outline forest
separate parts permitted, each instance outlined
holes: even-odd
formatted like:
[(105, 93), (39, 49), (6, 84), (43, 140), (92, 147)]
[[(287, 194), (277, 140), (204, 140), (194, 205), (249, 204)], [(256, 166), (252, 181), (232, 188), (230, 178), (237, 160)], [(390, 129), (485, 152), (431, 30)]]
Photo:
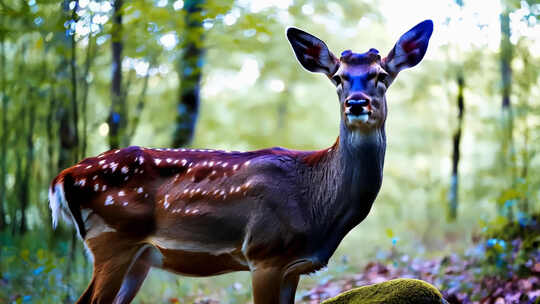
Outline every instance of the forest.
[[(442, 0), (438, 1), (348, 0), (0, 0), (0, 303), (74, 303), (81, 294), (92, 276), (92, 265), (74, 227), (61, 223), (53, 230), (47, 188), (58, 173), (83, 159), (110, 150), (129, 146), (247, 151), (277, 146), (298, 150), (318, 150), (331, 147), (339, 133), (339, 104), (334, 87), (326, 77), (305, 71), (296, 59), (284, 31), (292, 25), (322, 38), (335, 54), (350, 49), (361, 54), (374, 47), (386, 56), (402, 33), (423, 20), (433, 19), (434, 29), (426, 55), (419, 65), (401, 74), (388, 90), (387, 145), (382, 188), (368, 217), (345, 237), (325, 269), (301, 278), (295, 303), (317, 303), (347, 290), (400, 277), (422, 279), (436, 286), (449, 303), (540, 303), (540, 0)], [(251, 284), (248, 271), (203, 278), (183, 277), (153, 268), (133, 303), (252, 303)]]

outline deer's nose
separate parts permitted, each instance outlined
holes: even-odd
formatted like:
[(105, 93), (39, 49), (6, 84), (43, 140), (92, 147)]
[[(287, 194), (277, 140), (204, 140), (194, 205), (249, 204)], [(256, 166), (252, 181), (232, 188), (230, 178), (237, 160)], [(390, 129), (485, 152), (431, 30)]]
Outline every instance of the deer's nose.
[(345, 106), (348, 110), (348, 112), (354, 115), (359, 115), (364, 113), (371, 114), (371, 99), (367, 96), (364, 94), (353, 94), (347, 98), (345, 102)]
[(363, 93), (360, 92), (349, 95), (346, 99), (346, 103), (354, 102), (356, 103), (360, 102), (364, 104), (361, 106), (368, 106), (371, 102), (371, 98), (367, 95)]

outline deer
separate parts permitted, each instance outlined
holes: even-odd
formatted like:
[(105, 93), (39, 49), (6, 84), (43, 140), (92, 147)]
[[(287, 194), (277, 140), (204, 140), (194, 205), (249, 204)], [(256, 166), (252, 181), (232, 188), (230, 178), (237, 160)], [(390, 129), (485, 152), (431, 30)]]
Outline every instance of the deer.
[(49, 190), (49, 203), (55, 228), (60, 217), (74, 225), (93, 263), (93, 273), (89, 284), (76, 303), (131, 303), (152, 266), (185, 276), (211, 276), (237, 271), (250, 271), (254, 304), (293, 303), (300, 276), (318, 271), (325, 266), (346, 234), (366, 218), (381, 188), (386, 147), (385, 123), (387, 115), (386, 92), (400, 71), (417, 65), (424, 58), (433, 29), (433, 22), (426, 19), (401, 36), (385, 58), (373, 47), (363, 54), (345, 50), (338, 59), (321, 39), (294, 27), (287, 28), (286, 35), (298, 62), (308, 71), (323, 74), (336, 86), (340, 109), (339, 137), (331, 147), (315, 151), (303, 151), (275, 148), (245, 152), (178, 148), (147, 148), (135, 146), (108, 151), (85, 159), (65, 170), (52, 180)]

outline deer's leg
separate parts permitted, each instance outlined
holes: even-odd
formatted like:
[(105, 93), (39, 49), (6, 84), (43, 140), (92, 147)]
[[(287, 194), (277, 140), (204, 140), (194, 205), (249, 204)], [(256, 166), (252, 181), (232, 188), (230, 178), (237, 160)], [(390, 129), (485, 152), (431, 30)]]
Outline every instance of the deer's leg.
[(151, 245), (141, 243), (116, 236), (115, 232), (105, 233), (99, 236), (85, 241), (94, 257), (94, 270), (92, 279), (87, 289), (77, 302), (78, 304), (89, 303), (128, 303), (132, 300), (145, 278), (151, 266), (155, 264), (156, 256), (155, 250)]
[(295, 299), (295, 295), (299, 280), (299, 275), (295, 274), (291, 274), (284, 277), (281, 285), (280, 294), (280, 303), (283, 304), (293, 304)]
[(157, 249), (151, 245), (147, 245), (142, 247), (136, 255), (123, 280), (119, 291), (115, 299), (114, 304), (123, 304), (131, 302), (142, 285), (151, 267), (161, 264), (161, 255)]
[(263, 267), (252, 270), (252, 284), (254, 304), (273, 304), (280, 303), (280, 290), (283, 272), (278, 268), (261, 268)]
[(95, 280), (93, 275), (92, 278), (89, 284), (86, 289), (77, 301), (76, 304), (82, 304), (91, 303), (92, 295), (94, 288), (94, 284)]

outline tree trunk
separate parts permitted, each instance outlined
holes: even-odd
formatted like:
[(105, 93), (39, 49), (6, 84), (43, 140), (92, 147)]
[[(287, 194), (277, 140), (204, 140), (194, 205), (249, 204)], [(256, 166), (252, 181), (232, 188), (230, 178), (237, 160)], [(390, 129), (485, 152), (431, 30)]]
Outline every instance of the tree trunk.
[[(47, 137), (46, 136), (47, 148), (48, 165), (47, 166), (49, 174), (48, 177), (48, 181), (52, 180), (57, 172), (57, 168), (55, 164), (54, 158), (55, 137), (54, 132), (56, 125), (54, 122), (54, 115), (57, 109), (57, 105), (55, 93), (55, 85), (53, 82), (50, 86), (50, 97), (48, 110), (45, 125)], [(48, 219), (47, 223), (52, 223), (52, 216), (51, 212), (48, 212)], [(52, 225), (45, 225), (48, 227), (52, 229)]]
[(5, 41), (4, 35), (3, 31), (0, 35), (0, 78), (1, 76), (0, 85), (0, 95), (2, 103), (2, 112), (1, 116), (2, 122), (2, 132), (0, 152), (0, 231), (4, 230), (6, 226), (5, 208), (7, 207), (6, 183), (7, 169), (7, 130), (7, 107), (8, 99), (6, 91), (6, 80)]
[(19, 234), (23, 234), (28, 230), (27, 224), (26, 211), (30, 199), (32, 167), (34, 160), (34, 143), (33, 139), (36, 117), (36, 113), (35, 104), (32, 100), (35, 98), (34, 93), (32, 88), (29, 95), (30, 99), (28, 113), (28, 129), (25, 140), (26, 140), (26, 158), (24, 161), (25, 165), (21, 182), (19, 200), (20, 198), (20, 206), (21, 218), (19, 230)]
[(111, 106), (111, 111), (108, 119), (109, 123), (109, 145), (111, 149), (119, 148), (123, 140), (126, 122), (126, 107), (122, 92), (122, 53), (123, 49), (122, 32), (122, 10), (123, 0), (115, 0), (113, 3), (113, 15), (112, 38), (112, 71), (111, 94), (112, 101)]
[(512, 46), (510, 40), (510, 21), (509, 12), (506, 8), (502, 13), (500, 18), (501, 28), (501, 65), (502, 87), (502, 106), (503, 110), (510, 109), (511, 105), (510, 101), (512, 72), (511, 70)]
[(137, 104), (135, 108), (135, 112), (133, 115), (133, 119), (128, 137), (129, 142), (130, 144), (135, 134), (137, 128), (140, 121), (140, 117), (144, 108), (145, 104), (147, 88), (148, 88), (149, 75), (149, 71), (153, 66), (153, 61), (150, 63), (148, 71), (147, 71), (143, 81), (143, 86), (137, 102)]
[[(78, 129), (78, 107), (77, 98), (78, 100), (77, 91), (77, 74), (76, 59), (77, 61), (76, 52), (76, 45), (75, 34), (74, 32), (70, 35), (71, 41), (70, 45), (71, 47), (70, 70), (71, 82), (71, 100), (72, 122), (74, 130), (74, 139), (76, 143), (75, 154), (75, 158), (79, 159), (80, 157), (78, 149), (79, 138)], [(72, 11), (71, 18), (72, 22), (76, 22), (78, 18), (77, 15), (78, 5), (78, 0), (75, 0), (75, 5)]]
[[(64, 90), (59, 90), (59, 104), (58, 111), (59, 131), (60, 149), (58, 157), (58, 168), (62, 170), (72, 165), (78, 158), (78, 147), (79, 143), (77, 119), (78, 120), (76, 69), (75, 41), (72, 37), (75, 32), (69, 32), (70, 36), (66, 40), (66, 47), (69, 47), (71, 51), (71, 57), (68, 63), (63, 57), (58, 65), (57, 75), (70, 75), (70, 97)], [(69, 1), (65, 0), (63, 6), (63, 11), (69, 21), (71, 21), (75, 13), (69, 14)], [(65, 78), (58, 80), (60, 84), (67, 82)], [(75, 4), (74, 10), (78, 8), (78, 3)], [(68, 71), (68, 65), (71, 70)]]
[[(88, 126), (87, 108), (87, 104), (89, 89), (88, 77), (90, 72), (90, 68), (93, 61), (94, 55), (93, 42), (92, 32), (90, 31), (88, 38), (88, 43), (86, 51), (86, 56), (84, 65), (84, 69), (82, 77), (83, 86), (82, 89), (81, 116), (82, 114), (82, 139), (80, 153), (82, 157), (85, 157), (87, 148), (88, 140), (87, 132)], [(91, 15), (90, 21), (93, 17), (93, 13)], [(90, 27), (92, 26), (92, 22), (90, 22)]]
[(186, 0), (184, 6), (186, 12), (185, 19), (185, 26), (184, 39), (182, 43), (182, 53), (178, 70), (180, 83), (179, 88), (179, 99), (177, 107), (177, 117), (173, 137), (173, 146), (180, 147), (188, 145), (192, 140), (198, 115), (200, 99), (200, 84), (204, 59), (204, 49), (202, 45), (204, 30), (202, 23), (202, 6), (205, 0)]
[[(501, 71), (502, 93), (502, 144), (501, 151), (502, 157), (501, 162), (503, 170), (503, 174), (511, 178), (506, 188), (515, 187), (516, 177), (515, 155), (513, 139), (513, 114), (511, 100), (510, 101), (511, 91), (512, 75), (511, 64), (513, 47), (510, 41), (510, 20), (508, 8), (504, 8), (500, 16), (501, 30), (500, 57)], [(509, 220), (513, 220), (513, 214), (512, 201), (504, 202), (504, 206), (499, 211), (505, 214)]]
[(449, 196), (449, 216), (450, 220), (455, 220), (457, 217), (457, 211), (459, 200), (459, 191), (458, 193), (459, 185), (459, 172), (460, 150), (460, 144), (462, 132), (463, 119), (464, 113), (464, 98), (463, 94), (464, 86), (464, 80), (463, 75), (461, 71), (457, 78), (458, 90), (457, 100), (458, 114), (458, 124), (453, 136), (452, 168), (451, 182)]

